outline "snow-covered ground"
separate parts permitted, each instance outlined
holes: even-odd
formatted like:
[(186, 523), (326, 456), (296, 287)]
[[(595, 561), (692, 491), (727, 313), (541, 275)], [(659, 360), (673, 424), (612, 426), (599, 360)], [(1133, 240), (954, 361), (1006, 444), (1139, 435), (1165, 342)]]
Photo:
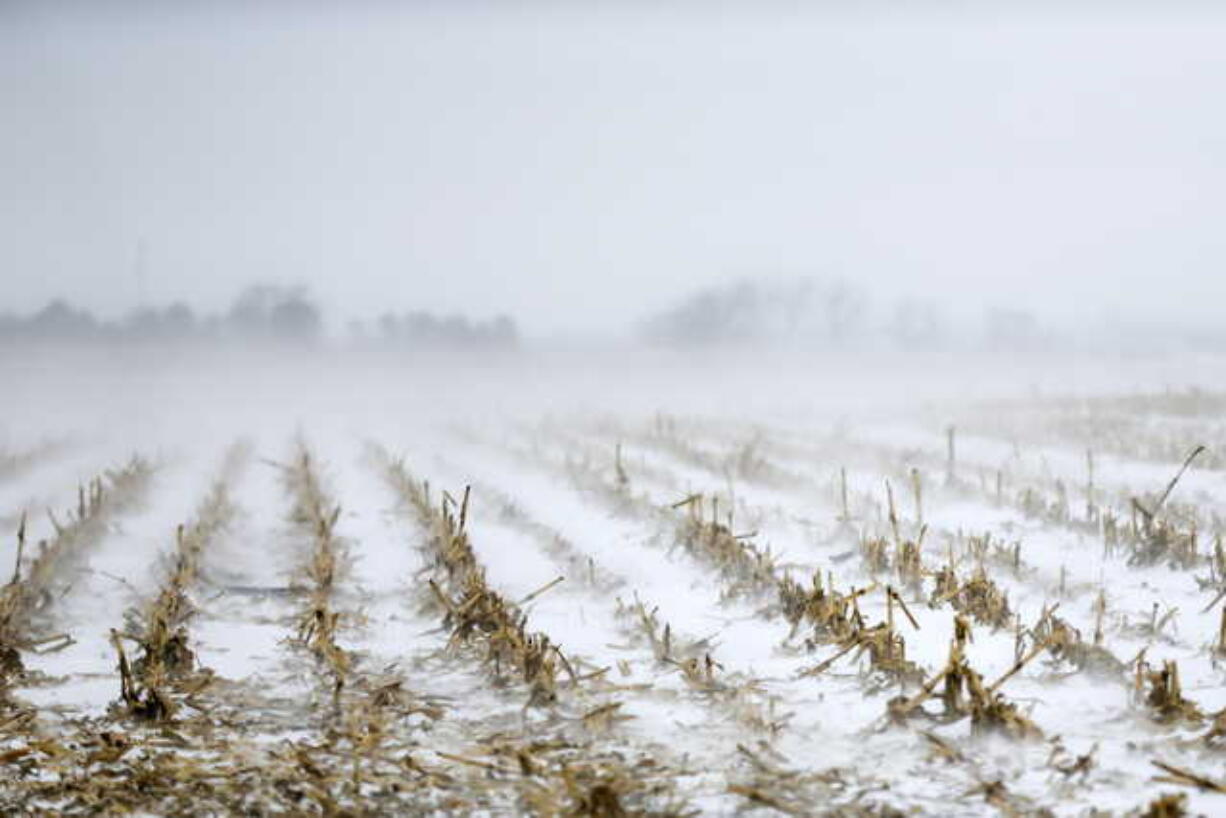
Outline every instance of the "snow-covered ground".
[[(1148, 362), (1086, 379), (1087, 367), (1035, 368), (1023, 376), (884, 372), (618, 368), (602, 374), (557, 365), (441, 368), (272, 359), (51, 367), (5, 361), (0, 377), (21, 387), (0, 423), (5, 454), (30, 454), (0, 480), (0, 566), (14, 565), (17, 524), (27, 512), (29, 558), (76, 503), (78, 485), (141, 454), (154, 468), (140, 496), (106, 513), (103, 533), (74, 542), (22, 639), (24, 673), (11, 676), (0, 721), (1, 797), (6, 808), (49, 808), (55, 797), (36, 793), (40, 739), (106, 730), (161, 748), (169, 730), (193, 747), (186, 713), (268, 708), (209, 728), (279, 760), (284, 747), (359, 747), (349, 728), (374, 690), (393, 686), (408, 697), (367, 753), (369, 778), (328, 796), (389, 811), (396, 775), (413, 782), (415, 803), (443, 813), (543, 811), (546, 776), (532, 759), (566, 744), (567, 764), (620, 763), (663, 788), (571, 786), (569, 810), (682, 806), (712, 815), (745, 811), (882, 815), (1136, 815), (1162, 793), (1186, 793), (1192, 814), (1226, 814), (1226, 796), (1157, 768), (1155, 761), (1226, 784), (1226, 760), (1208, 736), (1226, 698), (1219, 640), (1225, 582), (1212, 563), (1226, 483), (1215, 459), (1195, 460), (1166, 503), (1177, 535), (1196, 534), (1196, 553), (1183, 562), (1132, 560), (1127, 542), (1107, 549), (1100, 525), (1108, 514), (1129, 525), (1134, 497), (1151, 508), (1181, 461), (1161, 456), (1190, 442), (1216, 445), (1214, 401), (1109, 402), (1122, 395), (1184, 395), (1190, 385), (1211, 389), (1203, 367), (1158, 383)], [(523, 681), (483, 660), (479, 634), (459, 645), (429, 584), (446, 582), (434, 539), (391, 484), (375, 450), (394, 457), (441, 502), (472, 487), (466, 530), (488, 587), (526, 616), (525, 632), (545, 634), (567, 662), (554, 703), (531, 705)], [(189, 704), (160, 724), (139, 723), (122, 705), (113, 630), (124, 635), (168, 580), (179, 524), (190, 525), (220, 478), (234, 505), (221, 534), (209, 542), (189, 591), (188, 644), (214, 681), (178, 699)], [(1027, 739), (973, 730), (970, 715), (942, 711), (939, 687), (904, 720), (888, 719), (891, 699), (913, 696), (947, 667), (958, 610), (934, 591), (938, 571), (951, 564), (962, 583), (980, 566), (1008, 601), (1007, 625), (972, 621), (965, 662), (1038, 729)], [(284, 471), (305, 450), (336, 518), (335, 541), (342, 566), (328, 600), (339, 616), (335, 640), (350, 662), (341, 686), (303, 645), (301, 625), (312, 594), (307, 569), (315, 530), (290, 516), (296, 501)], [(845, 640), (811, 638), (812, 624), (787, 620), (777, 594), (787, 577), (807, 586), (815, 575), (854, 597), (863, 628), (889, 620), (920, 675), (905, 680), (873, 666), (868, 652)], [(772, 556), (770, 572), (747, 585), (682, 535), (695, 508), (716, 512), (742, 544)], [(1096, 674), (1054, 654), (1040, 642), (1054, 616), (1121, 664)], [(1202, 715), (1163, 716), (1146, 698), (1164, 661), (1177, 662), (1184, 695)], [(893, 562), (904, 541), (920, 542), (921, 574), (908, 582)], [(861, 544), (880, 537), (890, 564), (873, 568)], [(227, 450), (239, 440), (250, 445), (240, 467), (221, 470)], [(957, 428), (955, 462), (948, 463), (946, 427)], [(300, 808), (325, 813), (328, 800), (316, 798)], [(502, 757), (489, 748), (506, 745), (527, 755)], [(61, 633), (71, 640), (40, 646), (36, 640)], [(1114, 418), (1107, 435), (1093, 418)]]

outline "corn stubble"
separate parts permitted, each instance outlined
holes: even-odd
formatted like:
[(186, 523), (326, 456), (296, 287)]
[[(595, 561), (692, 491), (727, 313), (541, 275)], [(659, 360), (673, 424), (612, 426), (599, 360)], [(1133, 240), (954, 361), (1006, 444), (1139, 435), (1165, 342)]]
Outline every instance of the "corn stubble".
[[(18, 527), (16, 570), (0, 592), (0, 762), (0, 809), (88, 814), (138, 812), (356, 815), (377, 814), (523, 814), (601, 816), (698, 814), (681, 793), (698, 771), (667, 748), (630, 742), (633, 696), (665, 696), (649, 684), (630, 684), (631, 660), (574, 655), (529, 620), (529, 602), (577, 586), (595, 594), (628, 591), (609, 604), (638, 664), (671, 681), (667, 696), (699, 703), (738, 737), (720, 784), (747, 813), (889, 818), (915, 813), (864, 796), (875, 787), (843, 766), (822, 769), (783, 752), (795, 718), (770, 688), (783, 682), (819, 692), (830, 679), (873, 703), (863, 732), (917, 740), (935, 762), (970, 776), (960, 802), (982, 804), (987, 814), (1047, 816), (1053, 813), (1007, 778), (983, 774), (993, 747), (1050, 748), (1046, 772), (1066, 793), (1101, 785), (1102, 752), (1070, 752), (1040, 706), (1044, 694), (1016, 695), (1020, 683), (1045, 692), (1080, 676), (1127, 693), (1126, 722), (1138, 731), (1137, 753), (1166, 736), (1168, 748), (1214, 764), (1154, 758), (1155, 782), (1199, 793), (1226, 794), (1213, 769), (1226, 740), (1226, 716), (1199, 705), (1197, 683), (1185, 688), (1179, 663), (1156, 650), (1179, 644), (1180, 612), (1173, 605), (1137, 614), (1098, 585), (1038, 569), (1019, 536), (942, 530), (936, 512), (941, 499), (972, 496), (1054, 531), (1102, 541), (1102, 557), (1133, 571), (1167, 570), (1194, 581), (1212, 609), (1226, 600), (1226, 557), (1216, 519), (1172, 496), (1187, 470), (1213, 453), (1194, 446), (1161, 494), (1112, 496), (1089, 450), (1083, 514), (1075, 482), (995, 471), (995, 485), (957, 458), (953, 426), (946, 431), (945, 458), (893, 468), (890, 477), (912, 493), (905, 520), (887, 480), (884, 499), (852, 495), (843, 467), (835, 491), (838, 525), (852, 562), (840, 570), (797, 568), (734, 524), (734, 479), (786, 489), (799, 473), (772, 460), (773, 445), (758, 432), (721, 456), (683, 438), (677, 420), (660, 415), (651, 433), (635, 438), (727, 480), (727, 494), (691, 494), (679, 502), (655, 503), (639, 478), (647, 472), (617, 442), (593, 459), (567, 460), (566, 470), (611, 509), (661, 526), (664, 542), (710, 573), (723, 603), (734, 599), (780, 627), (779, 653), (796, 663), (793, 678), (766, 680), (727, 668), (715, 640), (682, 633), (620, 578), (501, 496), (501, 521), (534, 539), (564, 573), (520, 600), (503, 594), (474, 549), (476, 492), (437, 493), (381, 448), (371, 447), (371, 463), (416, 525), (425, 568), (405, 581), (410, 598), (438, 616), (443, 634), (430, 668), (471, 674), (520, 721), (472, 719), (413, 691), (415, 678), (391, 667), (377, 672), (351, 641), (364, 625), (350, 583), (350, 549), (340, 502), (328, 492), (319, 462), (303, 441), (280, 470), (290, 507), (288, 530), (299, 548), (293, 622), (285, 622), (288, 651), (311, 684), (311, 698), (268, 717), (279, 705), (202, 667), (192, 645), (192, 618), (208, 584), (207, 562), (238, 510), (231, 462), (174, 537), (159, 588), (111, 632), (121, 690), (108, 715), (51, 726), (16, 694), (30, 680), (22, 656), (71, 638), (50, 632), (55, 597), (75, 559), (105, 532), (108, 517), (138, 497), (152, 470), (139, 460), (81, 488), (77, 508), (54, 525), (55, 536), (29, 550), (24, 519)], [(1152, 793), (1127, 815), (1166, 818), (1190, 814), (1184, 792)], [(975, 638), (1014, 641), (1013, 663), (993, 668), (976, 653)], [(948, 639), (943, 666), (925, 667), (908, 654), (920, 640)], [(1198, 646), (1210, 662), (1226, 661), (1226, 604), (1211, 643)], [(260, 719), (293, 737), (259, 746), (244, 733)], [(1146, 646), (1128, 662), (1115, 655), (1126, 639)], [(1044, 605), (1026, 606), (1037, 587)]]
[(152, 468), (143, 458), (135, 457), (119, 469), (108, 470), (85, 485), (78, 486), (76, 506), (68, 512), (63, 521), (48, 511), (54, 534), (52, 538), (39, 541), (32, 559), (27, 553), (27, 519), (24, 512), (18, 527), (16, 557), (12, 576), (0, 591), (0, 696), (11, 682), (20, 680), (24, 672), (22, 650), (45, 649), (48, 644), (63, 644), (72, 637), (45, 633), (49, 613), (65, 575), (106, 532), (109, 519), (138, 502), (151, 478)]
[(523, 709), (540, 712), (543, 717), (534, 740), (525, 735), (497, 735), (475, 743), (474, 751), (463, 757), (445, 756), (487, 774), (486, 786), (506, 786), (516, 793), (521, 810), (540, 815), (617, 816), (661, 816), (691, 814), (676, 787), (681, 772), (647, 751), (623, 749), (612, 737), (623, 718), (621, 703), (610, 696), (618, 689), (606, 681), (607, 666), (584, 672), (548, 634), (530, 629), (526, 613), (487, 584), (485, 570), (474, 552), (468, 531), (471, 492), (467, 487), (459, 499), (445, 492), (434, 502), (428, 483), (413, 479), (403, 461), (374, 446), (370, 454), (388, 484), (423, 532), (428, 577), (418, 585), (421, 598), (433, 603), (449, 636), (447, 649), (462, 661), (468, 656), (483, 667), (498, 687), (523, 696)]

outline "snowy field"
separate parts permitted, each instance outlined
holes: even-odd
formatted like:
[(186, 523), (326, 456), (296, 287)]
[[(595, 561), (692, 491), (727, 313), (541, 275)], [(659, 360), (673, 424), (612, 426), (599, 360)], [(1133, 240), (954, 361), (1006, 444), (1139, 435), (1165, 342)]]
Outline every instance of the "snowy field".
[(776, 369), (678, 360), (639, 365), (605, 356), (583, 367), (557, 360), (428, 368), (378, 362), (182, 358), (159, 360), (132, 351), (128, 359), (36, 356), (0, 361), (7, 396), (0, 420), (0, 565), (7, 580), (0, 612), (0, 810), (7, 814), (400, 814), (978, 816), (1226, 815), (1226, 667), (1226, 554), (1219, 542), (1226, 487), (1226, 402), (1217, 361), (1020, 363), (1006, 373), (986, 362), (917, 361), (910, 366), (793, 363)]

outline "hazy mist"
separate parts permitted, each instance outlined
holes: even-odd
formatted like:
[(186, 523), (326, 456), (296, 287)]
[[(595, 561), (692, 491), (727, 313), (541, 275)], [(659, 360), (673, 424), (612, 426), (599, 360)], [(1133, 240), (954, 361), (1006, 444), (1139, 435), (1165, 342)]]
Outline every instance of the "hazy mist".
[(1169, 3), (757, 2), (13, 2), (0, 6), (0, 815), (313, 815), (990, 817), (1223, 815), (1226, 786), (1226, 323), (1226, 7)]
[(782, 5), (572, 7), (550, 4), (265, 5), (255, 11), (236, 3), (187, 9), (123, 4), (7, 4), (0, 12), (0, 259), (5, 286), (0, 310), (33, 311), (58, 295), (104, 315), (180, 300), (218, 312), (252, 282), (305, 285), (335, 324), (388, 309), (513, 316), (527, 332), (624, 331), (693, 291), (748, 276), (840, 278), (883, 300), (917, 296), (973, 317), (994, 306), (1033, 310), (1059, 323), (1120, 321), (1214, 326), (1226, 288), (1221, 212), (1226, 212), (1226, 23), (1206, 5), (1154, 12), (1095, 5), (970, 12), (935, 3), (900, 13), (881, 5), (852, 16), (821, 7), (802, 13)]

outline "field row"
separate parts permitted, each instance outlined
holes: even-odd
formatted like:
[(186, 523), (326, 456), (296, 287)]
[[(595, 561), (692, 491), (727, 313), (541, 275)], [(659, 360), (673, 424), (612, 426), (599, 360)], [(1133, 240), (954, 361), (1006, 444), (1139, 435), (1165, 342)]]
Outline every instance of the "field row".
[(54, 476), (97, 453), (81, 443), (34, 448), (9, 479), (15, 571), (0, 600), (2, 805), (33, 812), (508, 813), (615, 815), (767, 811), (811, 815), (1122, 814), (1179, 803), (1210, 811), (1222, 778), (1216, 753), (1226, 726), (1219, 661), (1226, 657), (1226, 566), (1214, 504), (1220, 490), (1204, 452), (1165, 463), (1118, 446), (1096, 458), (1041, 441), (1030, 448), (980, 429), (880, 422), (856, 430), (655, 415), (642, 419), (584, 416), (491, 427), (456, 426), (414, 449), (363, 440), (244, 442), (188, 460), (136, 457), (82, 485), (69, 514), (23, 516), (24, 497), (63, 497)]

